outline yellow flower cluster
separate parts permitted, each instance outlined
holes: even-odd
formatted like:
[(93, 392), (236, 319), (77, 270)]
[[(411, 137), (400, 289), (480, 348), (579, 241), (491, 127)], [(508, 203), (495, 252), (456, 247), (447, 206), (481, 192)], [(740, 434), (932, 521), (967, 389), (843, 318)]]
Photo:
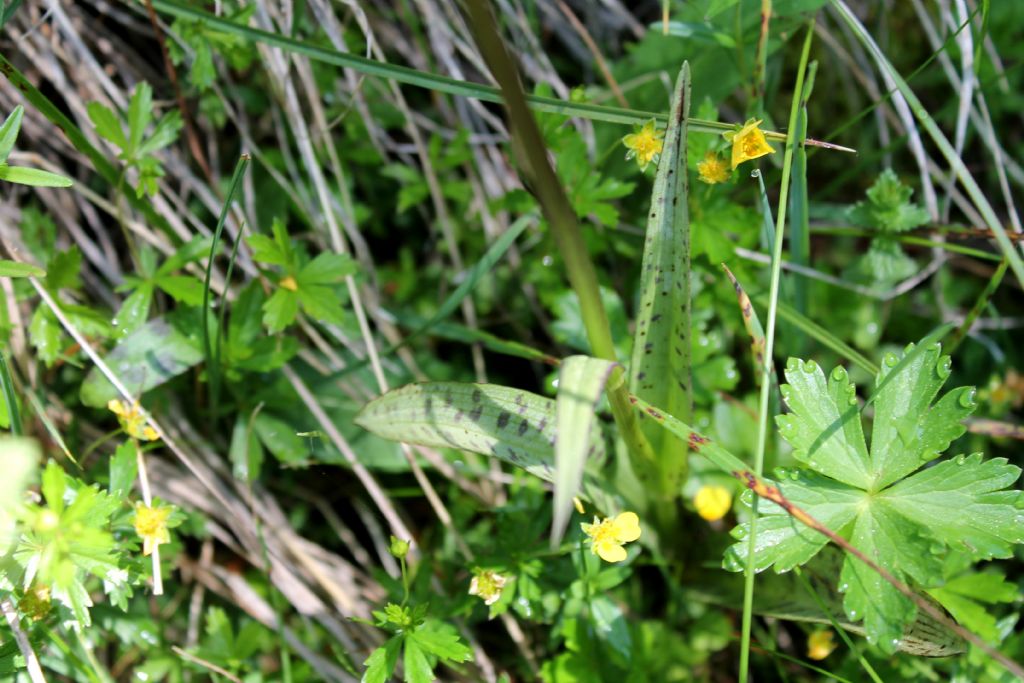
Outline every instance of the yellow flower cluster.
[(613, 518), (608, 518), (600, 520), (595, 516), (593, 524), (581, 524), (582, 531), (590, 538), (592, 552), (607, 562), (619, 562), (627, 558), (626, 550), (622, 546), (626, 543), (637, 540), (641, 534), (638, 515), (632, 512), (623, 512)]
[(634, 158), (643, 172), (652, 161), (657, 160), (663, 149), (663, 133), (656, 128), (655, 120), (651, 119), (641, 128), (633, 133), (623, 137), (622, 141), (628, 150), (626, 156), (627, 160)]
[(715, 184), (724, 182), (728, 180), (731, 172), (725, 161), (718, 153), (708, 151), (703, 160), (697, 164), (697, 168), (699, 179), (708, 184)]
[(121, 427), (130, 437), (145, 441), (153, 441), (158, 440), (159, 436), (155, 429), (146, 423), (146, 417), (142, 414), (140, 404), (136, 401), (129, 405), (117, 399), (112, 399), (107, 403), (107, 408), (116, 415)]

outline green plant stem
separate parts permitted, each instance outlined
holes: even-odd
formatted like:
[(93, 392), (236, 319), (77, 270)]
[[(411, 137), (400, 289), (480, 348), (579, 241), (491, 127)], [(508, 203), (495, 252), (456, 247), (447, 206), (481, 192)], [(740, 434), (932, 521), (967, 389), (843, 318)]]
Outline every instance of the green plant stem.
[(1004, 259), (998, 266), (989, 281), (960, 326), (950, 334), (947, 343), (946, 353), (952, 355), (962, 342), (977, 319), (985, 308), (1000, 285), (1008, 267), (1008, 261)]
[(223, 206), (216, 226), (206, 269), (203, 293), (201, 330), (210, 392), (209, 414), (211, 426), (215, 423), (219, 400), (221, 360), (220, 356), (224, 311), (226, 304), (226, 289), (229, 283), (231, 270), (235, 261), (242, 235), (240, 231), (233, 247), (225, 282), (225, 296), (222, 296), (218, 319), (216, 343), (212, 342), (209, 328), (211, 281), (213, 266), (229, 211), (242, 176), (250, 158), (248, 154), (243, 154), (237, 162)]
[(0, 384), (2, 384), (2, 393), (7, 406), (8, 418), (10, 431), (12, 436), (22, 436), (22, 424), (13, 383), (13, 378), (9, 370), (4, 354), (0, 351)]
[[(503, 103), (504, 89), (456, 79), (318, 46), (279, 34), (243, 25), (170, 0), (152, 0), (153, 7), (159, 11), (185, 20), (204, 24), (207, 28), (243, 38), (247, 42), (258, 42), (308, 57), (313, 60), (350, 69), (366, 75), (378, 77), (443, 93), (497, 103)], [(667, 114), (561, 100), (557, 98), (526, 94), (522, 96), (532, 109), (581, 118), (624, 124), (644, 123), (652, 118), (664, 124), (667, 120)], [(736, 128), (733, 124), (692, 118), (687, 120), (690, 131), (711, 134), (719, 134)], [(856, 150), (808, 139), (805, 144), (849, 152)], [(785, 142), (787, 134), (773, 131), (764, 131), (767, 138)]]
[[(771, 372), (781, 276), (781, 264), (789, 186), (791, 177), (794, 149), (801, 141), (787, 142), (785, 149), (773, 250), (767, 321), (765, 354), (759, 400), (758, 437), (753, 470), (757, 476), (762, 475), (769, 424), (769, 408), (771, 393)], [(739, 683), (746, 683), (748, 676), (750, 645), (750, 635), (753, 615), (754, 565), (758, 499), (754, 498), (752, 505), (749, 534), (747, 563), (745, 573), (739, 677)], [(813, 18), (808, 25), (799, 63), (790, 114), (788, 130), (796, 131), (805, 74), (807, 69), (814, 24)]]
[[(575, 214), (560, 181), (550, 163), (539, 129), (522, 91), (519, 74), (498, 32), (492, 13), (484, 0), (469, 0), (468, 5), (471, 31), (492, 74), (501, 87), (510, 122), (513, 151), (520, 163), (526, 185), (535, 195), (548, 222), (565, 265), (569, 282), (579, 299), (581, 315), (593, 356), (607, 360), (618, 361), (606, 313), (600, 295), (597, 276)], [(615, 366), (606, 384), (610, 405), (621, 435), (642, 478), (646, 475), (652, 481), (656, 480), (656, 460), (649, 443), (641, 431), (639, 423), (630, 403), (622, 366)]]

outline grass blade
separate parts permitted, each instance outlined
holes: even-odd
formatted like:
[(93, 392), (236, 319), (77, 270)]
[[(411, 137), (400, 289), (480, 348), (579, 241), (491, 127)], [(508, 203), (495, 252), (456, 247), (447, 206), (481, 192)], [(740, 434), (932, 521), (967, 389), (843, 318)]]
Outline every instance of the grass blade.
[[(790, 259), (793, 263), (803, 266), (810, 266), (809, 197), (807, 186), (807, 154), (805, 145), (799, 144), (794, 153), (794, 160), (790, 206), (791, 219), (790, 224)], [(808, 121), (807, 106), (814, 82), (818, 63), (814, 61), (809, 65), (806, 83), (800, 101), (800, 109), (797, 121), (797, 128), (794, 133), (798, 141), (806, 138)], [(807, 315), (809, 295), (807, 280), (798, 274), (793, 280), (794, 285), (793, 296), (794, 308), (803, 315)]]
[(951, 143), (947, 139), (916, 95), (893, 66), (863, 25), (842, 0), (831, 0), (832, 5), (872, 56), (878, 66), (895, 84), (907, 102), (915, 117), (930, 136), (974, 203), (989, 229), (993, 231), (994, 236), (1017, 279), (1024, 287), (1024, 262), (1008, 236), (998, 216)]
[(22, 423), (13, 381), (4, 353), (0, 351), (0, 386), (6, 406), (11, 435), (16, 437), (22, 435)]
[(239, 246), (241, 242), (241, 232), (237, 237), (232, 250), (225, 281), (225, 291), (220, 303), (215, 343), (211, 340), (210, 329), (210, 316), (213, 312), (210, 305), (212, 269), (228, 214), (243, 173), (249, 162), (250, 158), (248, 154), (242, 154), (237, 163), (222, 208), (215, 230), (211, 246), (205, 275), (202, 306), (202, 323), (201, 327), (203, 347), (209, 385), (210, 409), (211, 421), (215, 419), (215, 415), (218, 408), (220, 384), (220, 356), (224, 314), (226, 306), (226, 294), (231, 272), (236, 259)]
[[(753, 473), (759, 477), (762, 473), (770, 421), (769, 412), (771, 392), (771, 361), (773, 353), (779, 298), (783, 239), (794, 149), (797, 145), (787, 141), (784, 154), (777, 220), (775, 229), (768, 308), (765, 361), (761, 369), (762, 377), (759, 400), (758, 438)], [(752, 622), (753, 591), (755, 575), (753, 561), (756, 544), (757, 498), (752, 504), (748, 548), (748, 559), (745, 571), (744, 602), (739, 669), (739, 683), (746, 683), (749, 673), (750, 634)], [(797, 72), (788, 130), (796, 130), (800, 100), (806, 73), (814, 24), (813, 19), (809, 22)]]
[(558, 388), (556, 403), (556, 431), (553, 517), (551, 532), (551, 547), (556, 548), (564, 534), (573, 509), (572, 499), (580, 489), (587, 460), (601, 437), (597, 421), (596, 408), (606, 382), (614, 366), (615, 362), (584, 356), (572, 356), (562, 361), (559, 369)]
[[(641, 269), (641, 293), (629, 373), (630, 392), (688, 421), (692, 411), (690, 293), (690, 230), (688, 210), (688, 181), (686, 153), (690, 82), (689, 65), (685, 61), (678, 76), (673, 97), (670, 120), (653, 188)], [(663, 496), (677, 490), (686, 474), (687, 445), (659, 427), (641, 418), (641, 427), (659, 459), (660, 485)]]

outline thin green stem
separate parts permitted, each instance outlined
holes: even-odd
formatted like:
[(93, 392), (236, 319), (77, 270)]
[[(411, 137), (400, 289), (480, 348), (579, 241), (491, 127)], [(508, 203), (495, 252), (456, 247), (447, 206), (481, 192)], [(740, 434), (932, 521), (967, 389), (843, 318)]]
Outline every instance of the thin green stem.
[[(499, 33), (489, 6), (482, 0), (471, 0), (468, 5), (471, 30), (483, 57), (500, 87), (511, 125), (512, 149), (519, 162), (525, 182), (535, 195), (548, 222), (565, 265), (568, 279), (580, 302), (581, 316), (594, 357), (618, 361), (607, 316), (600, 295), (597, 275), (575, 214), (560, 180), (551, 166), (542, 136), (521, 88), (521, 81), (514, 62)], [(620, 366), (615, 366), (607, 383), (607, 392), (614, 417), (634, 463), (652, 470), (645, 473), (653, 480), (656, 476), (656, 459), (629, 401), (624, 372)]]
[(952, 355), (969, 332), (974, 323), (988, 304), (1001, 283), (1008, 267), (1008, 260), (1003, 260), (996, 269), (989, 281), (960, 326), (950, 334), (947, 343), (946, 353)]
[(9, 370), (4, 354), (0, 351), (0, 384), (2, 384), (2, 393), (7, 406), (8, 419), (10, 431), (12, 436), (22, 436), (22, 424), (13, 383), (13, 378)]
[[(753, 471), (759, 476), (762, 474), (768, 433), (772, 359), (778, 308), (778, 299), (781, 277), (781, 265), (789, 187), (792, 170), (794, 149), (801, 141), (787, 142), (785, 149), (773, 249), (766, 336), (766, 344), (759, 400), (758, 438)], [(754, 571), (756, 528), (759, 500), (755, 498), (752, 505), (749, 534), (747, 562), (745, 576), (739, 676), (739, 683), (746, 683), (748, 676), (751, 631), (753, 611)], [(796, 131), (801, 98), (813, 34), (814, 19), (809, 22), (800, 60), (791, 107), (788, 130)]]

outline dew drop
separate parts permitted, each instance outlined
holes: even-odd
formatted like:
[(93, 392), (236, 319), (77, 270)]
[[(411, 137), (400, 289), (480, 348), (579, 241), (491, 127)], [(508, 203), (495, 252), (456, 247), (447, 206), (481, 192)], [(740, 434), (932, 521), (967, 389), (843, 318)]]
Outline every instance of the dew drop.
[(760, 170), (755, 168), (751, 171), (750, 176), (750, 177), (754, 178), (758, 178), (761, 174)]
[(752, 504), (754, 497), (753, 491), (749, 489), (744, 489), (740, 496), (740, 502), (749, 508)]
[(786, 369), (787, 372), (796, 372), (799, 368), (799, 359), (793, 358), (789, 358), (787, 362)]
[(859, 617), (859, 613), (855, 610), (848, 610), (847, 615), (850, 620), (853, 621), (857, 620)]
[(841, 366), (837, 366), (832, 370), (831, 375), (832, 380), (836, 382), (843, 382), (847, 381), (848, 377), (846, 370)]
[(550, 267), (554, 262), (554, 258), (550, 255), (545, 255), (542, 259), (542, 265), (546, 267)]
[(974, 387), (968, 387), (962, 391), (959, 400), (959, 404), (964, 408), (972, 408), (976, 407), (975, 397), (976, 395), (976, 391)]
[(940, 379), (946, 379), (951, 373), (952, 364), (951, 359), (947, 356), (943, 356), (938, 362), (936, 366), (936, 371)]
[(900, 639), (896, 638), (893, 638), (890, 642), (891, 647), (895, 650), (896, 649), (898, 649), (901, 643)]
[(849, 588), (849, 584), (845, 582), (842, 582), (838, 587), (838, 591), (841, 593), (845, 593), (847, 592)]
[(812, 360), (808, 360), (804, 362), (803, 368), (805, 373), (811, 374), (817, 372), (818, 366), (816, 362)]
[(895, 354), (891, 352), (886, 352), (883, 358), (884, 364), (889, 367), (895, 367), (899, 360)]
[(956, 465), (961, 466), (965, 463), (966, 457), (964, 454), (960, 454), (954, 458), (954, 461)]

